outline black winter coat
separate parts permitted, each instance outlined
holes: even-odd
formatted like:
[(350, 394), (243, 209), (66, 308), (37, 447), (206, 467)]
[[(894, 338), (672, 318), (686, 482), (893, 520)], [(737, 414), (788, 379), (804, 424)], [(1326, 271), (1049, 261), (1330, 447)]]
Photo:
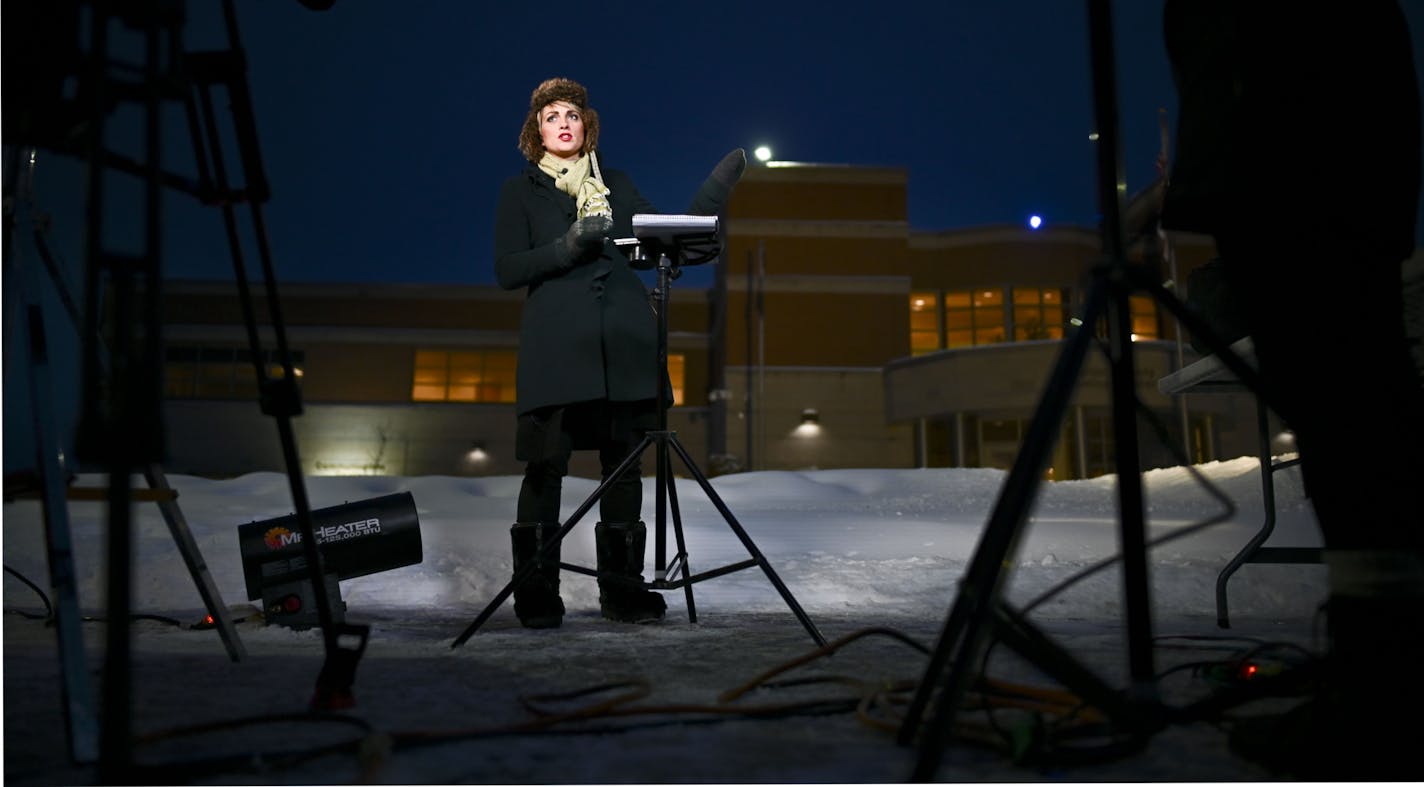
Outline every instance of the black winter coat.
[[(516, 411), (522, 415), (539, 408), (603, 399), (620, 402), (655, 399), (660, 372), (657, 360), (657, 323), (647, 287), (634, 271), (626, 253), (609, 239), (598, 258), (561, 267), (555, 248), (577, 217), (574, 198), (558, 190), (551, 177), (532, 164), (521, 174), (505, 181), (499, 195), (495, 231), (495, 262), (497, 282), (505, 289), (528, 288), (522, 315), (516, 385)], [(633, 237), (632, 215), (657, 212), (622, 171), (602, 169), (613, 214), (613, 238)]]

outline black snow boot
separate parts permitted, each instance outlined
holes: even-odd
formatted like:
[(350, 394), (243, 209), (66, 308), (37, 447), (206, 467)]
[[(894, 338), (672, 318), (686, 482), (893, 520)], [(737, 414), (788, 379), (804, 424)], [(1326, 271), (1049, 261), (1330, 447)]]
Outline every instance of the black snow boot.
[(510, 528), (513, 551), (513, 570), (516, 576), (531, 561), (539, 561), (539, 566), (513, 591), (515, 612), (523, 626), (529, 628), (552, 628), (560, 626), (565, 608), (559, 593), (560, 545), (556, 544), (542, 559), (539, 555), (546, 542), (558, 532), (559, 527), (556, 523), (518, 522)]
[(598, 523), (595, 527), (598, 581), (600, 592), (600, 608), (603, 617), (614, 621), (638, 623), (655, 621), (663, 618), (666, 610), (666, 602), (660, 594), (644, 588), (642, 573), (646, 543), (646, 525), (641, 521), (630, 522)]

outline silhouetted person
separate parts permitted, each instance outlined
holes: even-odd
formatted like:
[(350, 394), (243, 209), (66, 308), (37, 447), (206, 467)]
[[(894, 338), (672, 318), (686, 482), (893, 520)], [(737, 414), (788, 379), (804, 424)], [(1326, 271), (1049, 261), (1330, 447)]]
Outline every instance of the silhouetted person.
[(1325, 607), (1329, 646), (1316, 696), (1270, 726), (1239, 725), (1231, 739), (1235, 750), (1283, 774), (1312, 779), (1416, 779), (1424, 775), (1418, 712), (1424, 697), (1424, 392), (1408, 350), (1400, 264), (1413, 252), (1420, 187), (1420, 102), (1407, 23), (1396, 3), (1373, 0), (1329, 4), (1216, 0), (1167, 0), (1164, 17), (1165, 38), (1180, 97), (1179, 142), (1162, 216), (1165, 228), (1212, 234), (1225, 264), (1227, 284), (1243, 305), (1269, 402), (1295, 434), (1304, 480), (1325, 540), (1330, 592)]

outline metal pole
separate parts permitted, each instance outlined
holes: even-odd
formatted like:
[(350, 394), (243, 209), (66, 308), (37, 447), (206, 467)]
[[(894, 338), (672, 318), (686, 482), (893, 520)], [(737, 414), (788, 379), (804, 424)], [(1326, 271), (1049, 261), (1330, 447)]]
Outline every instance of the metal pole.
[(765, 239), (759, 239), (757, 249), (757, 288), (756, 299), (758, 356), (757, 365), (757, 392), (758, 400), (762, 405), (756, 413), (755, 435), (758, 442), (758, 457), (765, 457), (765, 421), (764, 417), (765, 387), (765, 368), (766, 364), (765, 349)]
[(754, 382), (754, 352), (753, 345), (755, 330), (755, 272), (752, 253), (748, 251), (746, 272), (745, 335), (745, 394), (744, 409), (745, 451), (745, 469), (749, 471), (754, 470), (754, 406), (759, 403), (755, 401)]

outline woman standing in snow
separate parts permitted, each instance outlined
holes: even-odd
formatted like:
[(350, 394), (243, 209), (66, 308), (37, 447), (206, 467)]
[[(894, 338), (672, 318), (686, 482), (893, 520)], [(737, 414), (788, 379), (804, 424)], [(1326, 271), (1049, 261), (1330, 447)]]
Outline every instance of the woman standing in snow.
[[(504, 289), (526, 288), (517, 371), (517, 459), (527, 462), (511, 533), (515, 574), (532, 560), (540, 566), (514, 592), (516, 614), (525, 627), (544, 628), (560, 626), (565, 609), (559, 594), (559, 548), (556, 544), (539, 560), (546, 543), (558, 532), (562, 482), (573, 450), (598, 450), (603, 478), (607, 479), (658, 422), (658, 384), (666, 385), (657, 364), (658, 329), (647, 291), (626, 254), (610, 238), (632, 236), (632, 215), (657, 212), (623, 171), (603, 168), (596, 151), (600, 124), (583, 85), (563, 77), (546, 80), (533, 91), (518, 146), (530, 165), (520, 174), (505, 181), (499, 196), (495, 230), (496, 279)], [(640, 463), (636, 462), (602, 495), (595, 535), (601, 614), (614, 621), (643, 622), (661, 619), (667, 606), (661, 595), (642, 587), (647, 527), (641, 520), (642, 490)], [(718, 214), (745, 167), (745, 153), (738, 148), (722, 160), (698, 191), (689, 213)]]

